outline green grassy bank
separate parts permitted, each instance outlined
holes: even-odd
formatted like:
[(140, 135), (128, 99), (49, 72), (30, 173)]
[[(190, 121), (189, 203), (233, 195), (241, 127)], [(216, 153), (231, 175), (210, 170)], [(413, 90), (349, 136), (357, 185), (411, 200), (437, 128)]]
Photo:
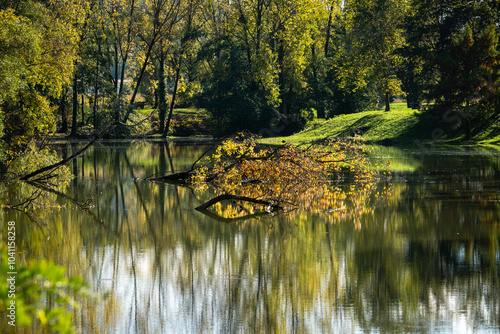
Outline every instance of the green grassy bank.
[(263, 142), (272, 144), (284, 141), (294, 144), (298, 144), (328, 138), (338, 138), (353, 137), (356, 133), (366, 142), (375, 144), (412, 146), (417, 145), (425, 145), (429, 143), (452, 144), (470, 144), (495, 145), (500, 144), (500, 117), (477, 118), (471, 119), (471, 139), (466, 141), (465, 120), (458, 115), (449, 114), (436, 116), (429, 112), (424, 112), (407, 108), (405, 103), (396, 103), (391, 105), (391, 111), (368, 111), (352, 114), (340, 115), (327, 120), (317, 120), (311, 123), (302, 131), (291, 136), (283, 137), (265, 138)]

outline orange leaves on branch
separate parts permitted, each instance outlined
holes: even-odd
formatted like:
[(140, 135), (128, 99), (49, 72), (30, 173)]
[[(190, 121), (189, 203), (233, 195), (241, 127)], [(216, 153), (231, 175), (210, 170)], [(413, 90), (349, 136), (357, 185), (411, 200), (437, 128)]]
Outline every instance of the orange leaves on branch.
[[(367, 202), (376, 186), (375, 182), (381, 175), (370, 162), (367, 150), (356, 140), (334, 140), (298, 147), (286, 144), (278, 147), (263, 146), (258, 144), (258, 137), (251, 135), (238, 134), (223, 141), (211, 156), (206, 158), (203, 166), (196, 169), (190, 181), (200, 190), (206, 190), (209, 184), (213, 186), (216, 195), (223, 195), (227, 194), (263, 200), (282, 207), (286, 213), (304, 208), (313, 212), (327, 211), (342, 215), (342, 211), (361, 208), (360, 202)], [(268, 209), (264, 206), (246, 203), (233, 203), (230, 212), (234, 215), (238, 211), (250, 214)]]

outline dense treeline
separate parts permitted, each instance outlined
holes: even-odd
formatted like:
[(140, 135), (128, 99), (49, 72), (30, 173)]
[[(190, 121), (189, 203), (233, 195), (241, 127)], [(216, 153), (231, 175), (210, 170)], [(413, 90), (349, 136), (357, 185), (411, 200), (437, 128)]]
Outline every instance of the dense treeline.
[(18, 0), (0, 0), (0, 102), (1, 168), (3, 172), (30, 147), (32, 138), (40, 138), (57, 130), (75, 135), (80, 125), (88, 125), (96, 131), (110, 122), (129, 120), (139, 102), (145, 102), (158, 110), (158, 132), (167, 135), (175, 106), (188, 105), (206, 108), (211, 117), (214, 135), (221, 135), (239, 130), (247, 130), (264, 135), (288, 134), (301, 129), (307, 121), (384, 106), (388, 112), (391, 97), (404, 95), (413, 106), (424, 100), (436, 102), (433, 111), (464, 124), (469, 136), (471, 115), (485, 118), (496, 114), (500, 106), (499, 69), (500, 1), (428, 0), (351, 0), (347, 1), (307, 0)]

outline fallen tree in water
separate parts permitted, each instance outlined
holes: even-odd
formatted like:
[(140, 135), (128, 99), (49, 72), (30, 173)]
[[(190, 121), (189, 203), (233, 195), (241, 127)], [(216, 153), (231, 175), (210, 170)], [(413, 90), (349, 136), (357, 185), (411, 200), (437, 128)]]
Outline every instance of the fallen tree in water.
[(388, 171), (385, 167), (372, 164), (368, 158), (368, 150), (362, 146), (358, 140), (327, 140), (297, 147), (287, 144), (274, 147), (260, 145), (256, 136), (245, 134), (239, 134), (223, 140), (207, 151), (186, 171), (152, 179), (150, 180), (190, 184), (199, 192), (211, 190), (214, 195), (195, 209), (203, 212), (213, 206), (222, 218), (244, 216), (250, 216), (258, 212), (290, 212), (300, 208), (315, 211), (339, 212), (345, 209), (348, 201), (352, 207), (362, 198), (367, 199), (376, 181)]

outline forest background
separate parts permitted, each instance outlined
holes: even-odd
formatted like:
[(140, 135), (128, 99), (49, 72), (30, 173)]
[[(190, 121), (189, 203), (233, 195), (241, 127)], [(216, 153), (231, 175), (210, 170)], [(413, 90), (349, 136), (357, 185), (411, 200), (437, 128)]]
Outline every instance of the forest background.
[[(471, 137), (471, 124), (494, 122), (500, 109), (499, 72), (500, 1), (426, 0), (356, 0), (342, 1), (304, 0), (45, 0), (1, 0), (0, 6), (0, 172), (19, 169), (29, 155), (32, 162), (44, 139), (56, 132), (77, 136), (86, 128), (95, 134), (111, 122), (129, 123), (146, 103), (157, 111), (151, 122), (154, 132), (166, 136), (171, 128), (174, 107), (191, 106), (205, 109), (208, 114), (210, 135), (220, 136), (244, 129), (266, 137), (291, 134), (301, 130), (312, 120), (359, 112), (380, 106), (390, 112), (390, 103), (395, 96), (406, 100), (409, 107), (420, 108), (423, 101), (432, 102), (432, 107), (425, 111), (441, 119), (454, 120), (452, 125), (461, 129), (466, 139)], [(114, 136), (127, 136), (130, 130), (124, 126), (114, 130)]]

